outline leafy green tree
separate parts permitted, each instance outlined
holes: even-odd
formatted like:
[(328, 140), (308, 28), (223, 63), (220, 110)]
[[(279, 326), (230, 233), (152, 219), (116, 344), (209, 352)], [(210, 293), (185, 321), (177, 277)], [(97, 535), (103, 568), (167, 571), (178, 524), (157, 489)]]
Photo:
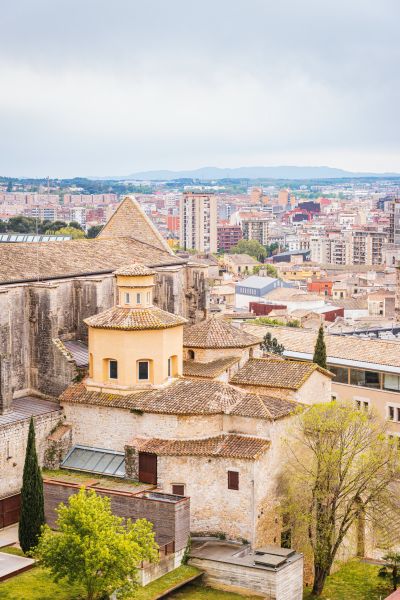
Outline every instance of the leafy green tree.
[(273, 265), (266, 263), (262, 265), (257, 265), (253, 267), (253, 274), (258, 275), (261, 270), (262, 274), (264, 274), (268, 275), (266, 276), (278, 278), (278, 273), (277, 269)]
[(18, 233), (34, 233), (36, 230), (36, 219), (20, 215), (11, 217), (8, 221), (8, 225), (7, 227), (8, 231)]
[(278, 245), (277, 241), (266, 246), (267, 256), (270, 257), (279, 252), (279, 243)]
[(84, 238), (85, 234), (83, 230), (81, 229), (76, 229), (75, 227), (67, 226), (56, 230), (50, 229), (46, 231), (46, 234), (53, 235), (67, 235), (72, 237), (72, 239), (77, 239)]
[(326, 346), (324, 338), (324, 329), (322, 323), (319, 328), (318, 334), (314, 350), (313, 362), (317, 364), (321, 367), (325, 369), (327, 368)]
[(72, 227), (76, 229), (84, 231), (80, 223), (76, 221), (72, 221), (67, 225), (70, 227)]
[(265, 247), (256, 240), (240, 240), (237, 244), (230, 249), (230, 254), (247, 254), (255, 258), (261, 262), (263, 262), (267, 255)]
[(90, 238), (95, 238), (100, 233), (103, 228), (103, 225), (95, 225), (90, 227), (87, 233), (87, 237)]
[(391, 580), (392, 586), (394, 591), (396, 590), (400, 581), (400, 552), (391, 551), (386, 554), (383, 558), (385, 562), (384, 566), (381, 567), (378, 573), (379, 576)]
[(268, 353), (274, 353), (272, 354), (282, 355), (285, 349), (283, 345), (279, 344), (278, 340), (274, 337), (272, 337), (271, 333), (267, 332), (263, 339), (263, 340), (260, 346), (262, 350)]
[(7, 225), (4, 221), (0, 220), (0, 233), (4, 233), (7, 232)]
[(110, 498), (98, 496), (93, 490), (82, 489), (78, 493), (70, 496), (67, 505), (61, 504), (57, 510), (58, 516), (57, 523), (58, 533), (54, 534), (46, 524), (43, 529), (35, 554), (44, 566), (48, 568), (56, 581), (65, 578), (71, 584), (80, 584), (85, 588), (87, 600), (97, 600), (118, 590), (117, 595), (121, 597), (132, 592), (136, 584), (137, 567), (144, 559), (154, 563), (158, 558), (158, 551), (152, 524), (145, 519), (140, 519), (133, 523), (112, 514)]
[(35, 432), (33, 418), (30, 421), (23, 476), (23, 481), (21, 491), (21, 508), (19, 524), (19, 542), (22, 549), (25, 553), (35, 546), (36, 546), (42, 525), (45, 523), (44, 510), (43, 483), (40, 468), (38, 462), (35, 441)]
[(361, 411), (351, 404), (335, 402), (317, 404), (301, 414), (287, 443), (288, 459), (282, 470), (282, 506), (287, 525), (298, 548), (308, 554), (311, 549), (314, 567), (313, 595), (320, 596), (338, 551), (350, 530), (374, 518), (393, 503), (393, 486), (400, 474), (400, 454), (396, 443), (387, 437), (385, 423), (371, 412)]
[[(56, 232), (59, 230), (68, 226), (68, 224), (64, 221), (56, 220), (58, 221), (50, 222), (50, 227), (48, 227), (48, 231), (50, 228), (52, 232)], [(43, 232), (46, 233), (47, 233), (47, 231)]]
[(6, 190), (6, 192), (12, 192), (13, 190), (13, 181), (10, 179), (8, 182)]

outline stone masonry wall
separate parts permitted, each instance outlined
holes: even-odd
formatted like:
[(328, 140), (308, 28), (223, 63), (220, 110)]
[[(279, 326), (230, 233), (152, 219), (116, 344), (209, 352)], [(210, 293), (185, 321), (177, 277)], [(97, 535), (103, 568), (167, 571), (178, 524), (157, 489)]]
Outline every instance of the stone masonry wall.
[[(0, 427), (0, 497), (5, 497), (19, 492), (21, 487), (22, 477), (29, 426), (29, 419), (16, 423)], [(43, 465), (45, 452), (47, 445), (46, 440), (51, 431), (55, 428), (62, 418), (62, 411), (56, 411), (35, 418), (36, 446), (40, 465)]]

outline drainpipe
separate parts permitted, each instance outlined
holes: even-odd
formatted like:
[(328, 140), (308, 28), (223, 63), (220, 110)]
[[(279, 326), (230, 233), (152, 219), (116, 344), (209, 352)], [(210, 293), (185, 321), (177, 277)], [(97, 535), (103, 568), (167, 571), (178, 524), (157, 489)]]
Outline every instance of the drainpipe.
[(253, 460), (253, 477), (251, 482), (252, 488), (252, 494), (251, 492), (252, 500), (252, 529), (251, 540), (250, 540), (252, 548), (254, 548), (255, 544), (256, 536), (256, 516), (255, 511), (256, 513), (255, 500), (255, 463)]

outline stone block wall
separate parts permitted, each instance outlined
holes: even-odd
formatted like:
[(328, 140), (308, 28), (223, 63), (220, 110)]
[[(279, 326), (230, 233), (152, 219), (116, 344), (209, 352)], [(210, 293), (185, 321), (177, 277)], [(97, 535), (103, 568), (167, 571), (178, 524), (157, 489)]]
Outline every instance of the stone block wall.
[[(5, 497), (19, 492), (21, 487), (22, 478), (27, 440), (29, 427), (29, 420), (25, 420), (0, 427), (0, 497)], [(47, 446), (47, 438), (53, 429), (57, 427), (62, 418), (62, 411), (54, 411), (54, 412), (39, 416), (34, 418), (36, 438), (36, 446), (40, 465), (43, 466), (45, 453)]]

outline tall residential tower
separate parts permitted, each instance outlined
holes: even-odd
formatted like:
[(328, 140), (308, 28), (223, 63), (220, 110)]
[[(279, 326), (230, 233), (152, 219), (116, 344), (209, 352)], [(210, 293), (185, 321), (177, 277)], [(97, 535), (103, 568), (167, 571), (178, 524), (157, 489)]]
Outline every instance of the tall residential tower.
[(180, 201), (180, 246), (186, 250), (194, 249), (200, 252), (214, 253), (217, 252), (217, 200), (213, 193), (205, 193), (185, 192)]

